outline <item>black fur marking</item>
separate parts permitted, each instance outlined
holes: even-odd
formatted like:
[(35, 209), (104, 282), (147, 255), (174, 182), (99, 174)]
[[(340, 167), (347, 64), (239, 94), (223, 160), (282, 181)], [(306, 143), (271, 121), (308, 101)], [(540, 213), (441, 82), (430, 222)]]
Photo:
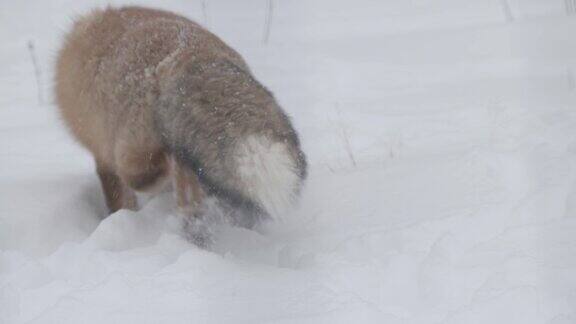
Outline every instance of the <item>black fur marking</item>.
[(170, 148), (172, 153), (176, 158), (178, 160), (193, 171), (194, 171), (203, 187), (210, 195), (213, 195), (223, 200), (232, 206), (257, 215), (266, 215), (266, 212), (256, 203), (239, 192), (233, 189), (227, 188), (212, 179), (205, 171), (206, 169), (200, 161), (191, 154), (186, 148), (180, 147), (173, 148)]

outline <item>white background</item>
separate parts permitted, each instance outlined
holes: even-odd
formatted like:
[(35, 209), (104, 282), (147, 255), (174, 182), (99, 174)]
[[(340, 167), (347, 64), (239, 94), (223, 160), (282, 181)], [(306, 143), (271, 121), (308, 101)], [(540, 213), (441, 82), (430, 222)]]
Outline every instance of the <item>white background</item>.
[[(57, 116), (52, 93), (52, 67), (63, 36), (75, 16), (106, 2), (61, 0), (39, 1), (0, 1), (0, 323), (539, 323), (576, 324), (576, 21), (563, 0), (346, 0), (273, 0), (268, 42), (264, 42), (267, 0), (141, 1), (137, 3), (172, 10), (201, 22), (245, 56), (258, 79), (270, 88), (295, 122), (310, 162), (310, 176), (300, 204), (284, 223), (267, 224), (261, 233), (214, 224), (214, 245), (208, 252), (187, 243), (178, 232), (170, 194), (155, 198), (136, 213), (121, 211), (101, 221), (106, 211), (90, 155), (72, 140)], [(39, 79), (35, 75), (32, 54), (36, 57)]]

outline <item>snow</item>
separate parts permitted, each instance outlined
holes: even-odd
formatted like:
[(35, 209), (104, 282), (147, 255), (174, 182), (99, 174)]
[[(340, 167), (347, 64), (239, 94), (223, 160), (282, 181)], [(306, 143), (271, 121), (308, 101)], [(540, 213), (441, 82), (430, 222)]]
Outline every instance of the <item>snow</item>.
[[(91, 157), (69, 137), (52, 104), (51, 79), (55, 54), (73, 16), (106, 3), (102, 1), (1, 1), (0, 7), (0, 323), (542, 323), (559, 324), (576, 323), (576, 97), (576, 16), (566, 14), (563, 0), (397, 0), (377, 1), (311, 0), (273, 1), (270, 37), (265, 44), (266, 0), (142, 1), (138, 3), (176, 11), (205, 24), (245, 56), (257, 77), (273, 91), (298, 128), (310, 165), (310, 175), (298, 206), (285, 221), (266, 224), (259, 233), (228, 225), (215, 209), (209, 226), (215, 243), (207, 251), (189, 243), (182, 232), (170, 193), (154, 197), (138, 212), (120, 211), (104, 219), (105, 207)], [(41, 103), (27, 42), (32, 42), (41, 73)], [(512, 19), (505, 13), (508, 4)]]

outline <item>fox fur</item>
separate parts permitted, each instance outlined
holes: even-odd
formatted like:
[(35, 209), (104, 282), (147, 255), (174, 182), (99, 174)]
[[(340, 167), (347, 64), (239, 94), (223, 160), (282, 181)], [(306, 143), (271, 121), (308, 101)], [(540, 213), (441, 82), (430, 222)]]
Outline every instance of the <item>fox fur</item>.
[(297, 134), (288, 118), (269, 91), (255, 79), (242, 57), (216, 36), (187, 18), (166, 11), (136, 7), (97, 9), (77, 20), (58, 55), (56, 70), (56, 100), (63, 119), (77, 140), (93, 154), (109, 211), (113, 212), (121, 208), (136, 208), (135, 191), (155, 191), (171, 177), (179, 207), (195, 210), (206, 195), (213, 195), (235, 206), (274, 217), (280, 216), (298, 194), (306, 174), (306, 162)]

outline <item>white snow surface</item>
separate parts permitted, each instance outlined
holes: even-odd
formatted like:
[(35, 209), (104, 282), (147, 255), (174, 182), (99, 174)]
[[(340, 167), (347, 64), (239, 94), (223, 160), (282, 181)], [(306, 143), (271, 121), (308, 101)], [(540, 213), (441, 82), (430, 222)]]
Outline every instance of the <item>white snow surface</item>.
[[(73, 141), (58, 118), (52, 97), (52, 77), (55, 54), (74, 16), (106, 3), (102, 1), (0, 1), (0, 323), (523, 323), (576, 324), (576, 75), (576, 16), (565, 13), (570, 0), (272, 0), (269, 40), (264, 42), (268, 0), (141, 1), (137, 3), (172, 10), (201, 22), (244, 55), (257, 77), (274, 92), (299, 131), (311, 167), (299, 205), (281, 222), (267, 223), (258, 233), (216, 221), (208, 225), (214, 241), (208, 250), (189, 243), (181, 231), (170, 193), (154, 197), (139, 212), (120, 211), (108, 217), (90, 155)], [(28, 44), (32, 44), (41, 78), (37, 82)], [(210, 213), (217, 220), (218, 210)]]

